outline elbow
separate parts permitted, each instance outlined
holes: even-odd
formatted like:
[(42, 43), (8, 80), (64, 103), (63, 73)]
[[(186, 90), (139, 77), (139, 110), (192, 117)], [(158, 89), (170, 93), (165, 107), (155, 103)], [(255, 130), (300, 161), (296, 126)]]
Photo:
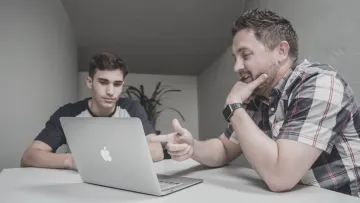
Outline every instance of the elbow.
[(290, 178), (286, 178), (285, 176), (276, 176), (276, 175), (271, 178), (270, 178), (266, 180), (265, 178), (265, 182), (270, 191), (278, 193), (282, 192), (286, 192), (289, 191), (294, 188), (297, 183)]
[(214, 156), (212, 160), (212, 161), (205, 165), (208, 167), (211, 168), (219, 168), (224, 166), (228, 164), (229, 163), (229, 159), (228, 159), (226, 154), (222, 156)]
[(226, 158), (218, 158), (220, 159), (213, 161), (216, 163), (211, 167), (215, 167), (213, 168), (218, 167), (223, 167), (229, 163), (229, 160)]
[(208, 167), (213, 168), (218, 168), (226, 166), (230, 162), (232, 161), (229, 159), (227, 154), (223, 154), (225, 155), (214, 156), (212, 160), (212, 162), (211, 160), (208, 164), (204, 164)]
[(285, 184), (269, 183), (271, 184), (267, 183), (267, 187), (268, 186), (270, 191), (275, 192), (277, 193), (290, 191), (295, 185)]
[(26, 150), (23, 155), (21, 159), (20, 166), (21, 167), (28, 167), (32, 165), (29, 163), (33, 162), (31, 161), (33, 158), (33, 152), (32, 154), (31, 150)]
[(205, 165), (206, 167), (213, 168), (218, 168), (222, 167), (226, 165), (226, 163), (218, 162), (215, 161), (214, 163), (202, 164)]
[(21, 159), (20, 167), (36, 167), (37, 160), (39, 151), (41, 150), (33, 148), (28, 148), (24, 153)]

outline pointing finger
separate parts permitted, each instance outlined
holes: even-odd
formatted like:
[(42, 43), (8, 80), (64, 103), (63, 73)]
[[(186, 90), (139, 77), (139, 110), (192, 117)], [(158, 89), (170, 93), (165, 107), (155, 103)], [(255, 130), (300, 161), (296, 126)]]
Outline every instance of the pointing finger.
[(250, 87), (253, 92), (255, 89), (266, 81), (268, 77), (267, 74), (263, 74), (261, 75), (255, 80), (250, 83), (249, 84)]
[(170, 134), (161, 135), (153, 136), (149, 138), (150, 142), (158, 142), (162, 143), (173, 142), (173, 138), (175, 134), (178, 134), (176, 133), (168, 133)]

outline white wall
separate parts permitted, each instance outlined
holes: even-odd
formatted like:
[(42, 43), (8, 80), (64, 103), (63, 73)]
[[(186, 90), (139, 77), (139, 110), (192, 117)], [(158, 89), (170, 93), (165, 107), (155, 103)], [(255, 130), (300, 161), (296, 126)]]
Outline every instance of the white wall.
[[(359, 61), (360, 52), (358, 47), (360, 43), (358, 35), (360, 32), (360, 16), (357, 11), (360, 5), (360, 2), (355, 0), (347, 1), (346, 3), (334, 0), (321, 0), (313, 1), (307, 0), (299, 1), (277, 0), (247, 0), (245, 3), (245, 10), (249, 10), (257, 7), (264, 8), (268, 8), (286, 17), (291, 21), (299, 36), (300, 52), (300, 60), (306, 58), (312, 61), (318, 61), (324, 63), (329, 63), (341, 73), (352, 86), (358, 99), (360, 98), (360, 84), (358, 78), (360, 74)], [(201, 140), (212, 138), (217, 136), (224, 131), (226, 126), (221, 112), (227, 95), (236, 79), (233, 70), (234, 61), (231, 55), (230, 46), (212, 65), (199, 76), (198, 81), (199, 103), (199, 135)], [(244, 157), (241, 157), (235, 162), (249, 166)], [(232, 29), (229, 27), (228, 33)]]
[[(228, 48), (223, 55), (222, 55), (207, 69), (200, 75), (198, 79), (199, 107), (199, 134), (200, 140), (204, 140), (217, 137), (221, 135), (225, 130), (227, 126), (227, 123), (224, 119), (222, 112), (225, 102), (227, 96), (237, 78), (233, 71), (234, 61), (231, 55), (231, 48)], [(247, 167), (251, 167), (244, 157), (245, 156), (241, 156), (233, 162), (236, 164), (241, 164)]]
[(231, 54), (231, 50), (232, 49), (228, 48), (225, 53), (218, 58), (215, 62), (198, 77), (199, 108), (199, 133), (200, 139), (205, 139), (217, 137), (226, 129), (227, 124), (222, 115), (222, 109), (224, 106), (226, 97), (231, 88), (236, 80), (236, 76), (233, 71), (234, 60), (232, 58)]
[(0, 59), (1, 63), (0, 86), (0, 156), (0, 169), (12, 167), (19, 167), (21, 156), (25, 149), (33, 140), (41, 130), (49, 117), (60, 105), (75, 100), (77, 96), (77, 61), (76, 57), (77, 51), (68, 17), (59, 0), (10, 0), (8, 1), (0, 1)]
[[(165, 110), (159, 117), (157, 125), (157, 129), (162, 131), (160, 133), (168, 133), (173, 132), (172, 129), (171, 122), (173, 118), (178, 118), (179, 122), (192, 133), (194, 137), (198, 138), (198, 103), (197, 84), (197, 80), (196, 76), (185, 76), (163, 75), (139, 74), (129, 73), (125, 80), (125, 85), (131, 85), (139, 87), (141, 83), (144, 85), (145, 93), (150, 96), (155, 88), (155, 86), (159, 80), (165, 85), (170, 86), (171, 88), (183, 90), (180, 92), (176, 92), (167, 94), (164, 98), (164, 105), (172, 107), (180, 111), (185, 119), (184, 123), (179, 116), (175, 112), (171, 110)], [(87, 72), (79, 72), (79, 100), (91, 96), (90, 92), (86, 86), (86, 78), (88, 74)]]
[(359, 100), (360, 96), (360, 85), (359, 81), (360, 69), (360, 65), (359, 61), (360, 53), (359, 47), (360, 43), (359, 32), (360, 34), (360, 17), (359, 13), (360, 1), (356, 0), (341, 1), (333, 0), (318, 0), (314, 1), (308, 0), (297, 1), (275, 0), (261, 0), (262, 6), (272, 10), (282, 15), (291, 21), (299, 36), (300, 54), (301, 59), (306, 58), (311, 61), (318, 61), (322, 63), (327, 63), (337, 69), (352, 86)]

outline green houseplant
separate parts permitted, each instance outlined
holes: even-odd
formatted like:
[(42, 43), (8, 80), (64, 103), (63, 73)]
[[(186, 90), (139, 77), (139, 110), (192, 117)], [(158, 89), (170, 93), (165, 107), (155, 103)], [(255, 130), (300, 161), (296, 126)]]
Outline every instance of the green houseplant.
[(172, 107), (165, 107), (162, 102), (163, 100), (164, 95), (171, 92), (178, 92), (182, 91), (178, 89), (173, 89), (169, 87), (165, 86), (160, 82), (159, 81), (156, 85), (155, 89), (151, 95), (150, 97), (145, 94), (144, 90), (144, 86), (142, 85), (138, 88), (134, 86), (129, 85), (128, 87), (127, 85), (126, 93), (129, 98), (133, 98), (139, 101), (140, 103), (144, 108), (147, 114), (149, 120), (154, 128), (156, 130), (156, 126), (157, 120), (159, 116), (164, 110), (169, 109), (174, 111), (180, 116), (183, 121), (185, 121), (185, 119), (183, 115), (176, 109)]

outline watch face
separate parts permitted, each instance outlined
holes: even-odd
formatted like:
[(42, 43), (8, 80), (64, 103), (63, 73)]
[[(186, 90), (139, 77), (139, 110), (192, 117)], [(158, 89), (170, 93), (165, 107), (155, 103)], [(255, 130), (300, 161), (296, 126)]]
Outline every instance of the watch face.
[(231, 111), (230, 106), (228, 105), (224, 108), (223, 112), (223, 116), (226, 118), (224, 119), (228, 119), (229, 115), (230, 117)]

